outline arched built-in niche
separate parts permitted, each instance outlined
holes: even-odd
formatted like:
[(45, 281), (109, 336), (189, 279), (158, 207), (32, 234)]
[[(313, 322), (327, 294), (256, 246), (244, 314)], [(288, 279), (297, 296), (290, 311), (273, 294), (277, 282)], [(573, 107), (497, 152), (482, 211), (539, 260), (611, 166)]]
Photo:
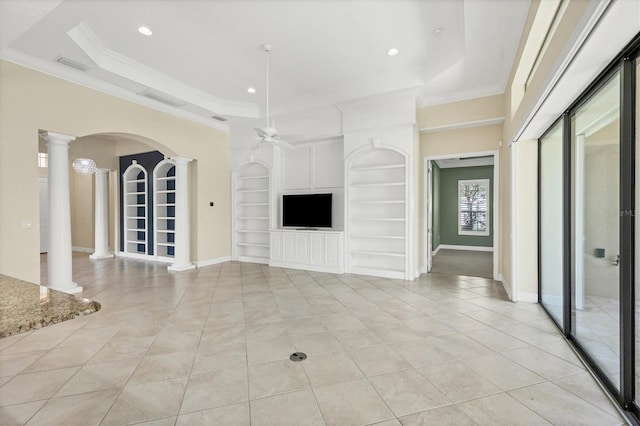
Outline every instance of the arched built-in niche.
[(232, 259), (243, 261), (268, 264), (270, 255), (270, 244), (269, 240), (271, 193), (271, 175), (269, 166), (262, 162), (254, 160), (237, 166), (233, 173), (232, 205), (233, 231)]
[(135, 255), (146, 256), (149, 252), (148, 248), (149, 220), (149, 204), (147, 184), (147, 171), (134, 160), (131, 165), (127, 168), (123, 174), (123, 188), (124, 212), (123, 233), (124, 237), (123, 246), (123, 252), (127, 255)]
[(154, 191), (153, 195), (154, 221), (154, 255), (157, 260), (172, 262), (175, 255), (175, 207), (176, 187), (175, 164), (173, 160), (169, 159), (165, 159), (157, 164), (153, 172)]
[(402, 279), (409, 279), (409, 250), (408, 172), (407, 155), (393, 148), (387, 147), (366, 147), (355, 152), (347, 159), (346, 168), (347, 181), (346, 190), (347, 207), (346, 246), (346, 271), (352, 273), (380, 276)]

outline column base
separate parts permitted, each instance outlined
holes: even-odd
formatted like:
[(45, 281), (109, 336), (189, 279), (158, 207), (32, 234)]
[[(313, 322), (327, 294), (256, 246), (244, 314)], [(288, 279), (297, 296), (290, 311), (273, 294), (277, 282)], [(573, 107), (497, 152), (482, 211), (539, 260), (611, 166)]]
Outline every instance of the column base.
[(168, 266), (168, 271), (172, 271), (177, 272), (191, 270), (196, 268), (195, 264), (189, 263), (185, 264), (177, 265), (179, 264), (173, 264)]
[(103, 259), (115, 257), (113, 253), (100, 254), (94, 253), (89, 256), (90, 259)]
[(64, 287), (55, 287), (47, 286), (47, 289), (48, 288), (69, 294), (71, 294), (77, 297), (82, 297), (83, 289), (83, 287), (79, 286), (75, 283), (72, 282), (72, 283)]

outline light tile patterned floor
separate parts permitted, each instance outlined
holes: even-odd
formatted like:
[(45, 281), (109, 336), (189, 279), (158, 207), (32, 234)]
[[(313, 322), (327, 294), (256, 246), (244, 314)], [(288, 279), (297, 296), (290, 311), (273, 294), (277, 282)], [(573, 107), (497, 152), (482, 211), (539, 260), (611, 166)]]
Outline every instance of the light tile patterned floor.
[[(173, 275), (163, 265), (126, 259), (92, 261), (84, 254), (74, 255), (74, 279), (85, 287), (85, 295), (102, 303), (101, 312), (0, 341), (0, 424), (68, 424), (239, 425), (317, 425), (518, 424), (574, 424), (615, 425), (625, 423), (536, 304), (508, 303), (501, 285), (488, 279), (432, 274), (412, 282), (361, 276), (323, 274), (232, 262)], [(307, 352), (308, 359), (298, 364), (287, 359), (293, 351)]]

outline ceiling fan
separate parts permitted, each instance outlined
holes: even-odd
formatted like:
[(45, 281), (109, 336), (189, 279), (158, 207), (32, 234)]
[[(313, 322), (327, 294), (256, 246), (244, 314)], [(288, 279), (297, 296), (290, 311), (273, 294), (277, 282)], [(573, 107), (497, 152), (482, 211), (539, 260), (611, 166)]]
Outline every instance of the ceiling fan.
[(265, 127), (261, 128), (254, 128), (259, 136), (255, 139), (259, 141), (251, 148), (255, 150), (264, 143), (271, 143), (272, 145), (287, 149), (296, 149), (296, 147), (285, 141), (286, 138), (293, 139), (293, 135), (280, 135), (278, 131), (275, 127), (275, 120), (270, 120), (269, 97), (269, 54), (272, 48), (271, 44), (263, 44), (262, 47), (266, 53), (267, 63), (267, 74), (266, 95), (267, 99), (266, 104), (266, 109), (267, 115), (266, 120), (267, 122)]

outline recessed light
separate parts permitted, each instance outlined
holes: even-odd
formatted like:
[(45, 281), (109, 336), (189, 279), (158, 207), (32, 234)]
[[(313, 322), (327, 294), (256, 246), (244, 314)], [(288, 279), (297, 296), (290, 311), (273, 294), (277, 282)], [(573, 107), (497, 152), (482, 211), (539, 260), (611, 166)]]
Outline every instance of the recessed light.
[(387, 53), (388, 56), (394, 56), (398, 54), (399, 52), (400, 51), (396, 48), (392, 48), (388, 50)]
[(142, 26), (138, 28), (138, 31), (142, 34), (148, 36), (152, 35), (152, 31), (147, 27), (146, 26)]
[(438, 27), (433, 30), (433, 34), (436, 36), (440, 36), (443, 32), (445, 30), (441, 27)]
[(256, 89), (252, 87), (248, 87), (250, 88), (247, 88), (247, 92), (250, 93), (256, 93)]

